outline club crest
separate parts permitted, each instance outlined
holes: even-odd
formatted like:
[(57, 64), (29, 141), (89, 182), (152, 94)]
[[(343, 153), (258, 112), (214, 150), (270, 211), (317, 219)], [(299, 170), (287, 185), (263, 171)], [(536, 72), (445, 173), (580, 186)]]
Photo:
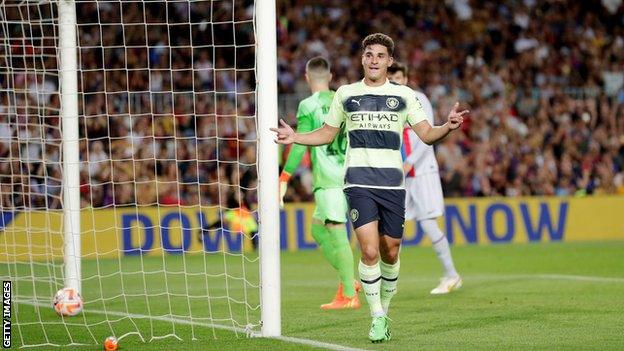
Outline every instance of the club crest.
[(399, 100), (398, 99), (393, 97), (390, 97), (386, 99), (386, 103), (387, 107), (391, 109), (395, 109), (397, 108), (399, 104)]
[(359, 217), (359, 213), (357, 209), (351, 209), (350, 214), (350, 215), (352, 222), (356, 222)]

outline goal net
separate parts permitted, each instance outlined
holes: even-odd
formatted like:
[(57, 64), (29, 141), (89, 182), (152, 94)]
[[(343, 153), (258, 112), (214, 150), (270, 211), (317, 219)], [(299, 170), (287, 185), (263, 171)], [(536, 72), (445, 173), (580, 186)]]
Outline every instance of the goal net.
[[(156, 339), (209, 340), (224, 335), (242, 336), (263, 331), (262, 275), (267, 273), (258, 250), (259, 152), (263, 130), (257, 119), (256, 6), (253, 0), (125, 1), (2, 1), (0, 14), (0, 276), (12, 284), (12, 345), (17, 346), (100, 344), (109, 335), (148, 342)], [(78, 289), (85, 303), (81, 313), (73, 317), (58, 316), (51, 305), (56, 291), (68, 286)]]

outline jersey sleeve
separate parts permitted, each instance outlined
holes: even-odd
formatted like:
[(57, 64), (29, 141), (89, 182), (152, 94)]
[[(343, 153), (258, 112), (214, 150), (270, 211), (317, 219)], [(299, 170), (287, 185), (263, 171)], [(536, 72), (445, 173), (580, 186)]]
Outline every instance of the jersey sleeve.
[[(422, 142), (412, 143), (412, 151), (408, 156), (407, 154), (404, 162), (412, 166), (416, 164), (426, 153), (430, 147)], [(416, 95), (417, 101), (420, 102), (423, 108), (425, 115), (431, 124), (434, 125), (434, 121), (433, 110), (432, 106), (428, 98), (424, 94), (417, 92)], [(408, 132), (415, 135), (415, 133), (411, 127)]]
[(416, 92), (416, 96), (419, 102), (422, 104), (424, 112), (431, 124), (433, 126), (435, 122), (434, 114), (432, 105), (430, 101), (425, 94), (418, 92)]
[(343, 89), (339, 88), (336, 92), (333, 98), (330, 108), (329, 112), (325, 119), (325, 123), (331, 126), (336, 128), (340, 128), (345, 119), (346, 116), (343, 105), (343, 99), (341, 91)]
[(407, 95), (407, 122), (412, 126), (422, 121), (427, 119), (424, 108), (420, 101), (416, 97), (416, 96), (413, 92)]
[[(288, 155), (288, 157), (285, 163), (283, 171), (287, 172), (289, 175), (294, 173), (301, 161), (307, 149), (307, 146), (297, 144), (293, 144)], [(313, 117), (303, 103), (300, 103), (298, 109), (296, 117), (298, 121), (297, 126), (297, 132), (302, 133), (309, 132), (313, 130)]]

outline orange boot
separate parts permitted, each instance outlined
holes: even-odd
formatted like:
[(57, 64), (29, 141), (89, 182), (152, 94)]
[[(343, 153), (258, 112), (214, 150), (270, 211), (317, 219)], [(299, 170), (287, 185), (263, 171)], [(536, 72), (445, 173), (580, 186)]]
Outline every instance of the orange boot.
[(357, 294), (352, 297), (343, 296), (340, 298), (335, 299), (330, 303), (325, 304), (321, 305), (321, 309), (325, 310), (346, 309), (357, 309), (361, 307), (358, 295)]
[(332, 302), (321, 305), (321, 309), (327, 310), (338, 309), (346, 309), (350, 308), (355, 309), (359, 308), (361, 305), (359, 301), (358, 293), (361, 289), (361, 285), (358, 281), (354, 281), (355, 288), (356, 294), (352, 297), (348, 297), (344, 296), (344, 288), (342, 283), (340, 283), (337, 291)]

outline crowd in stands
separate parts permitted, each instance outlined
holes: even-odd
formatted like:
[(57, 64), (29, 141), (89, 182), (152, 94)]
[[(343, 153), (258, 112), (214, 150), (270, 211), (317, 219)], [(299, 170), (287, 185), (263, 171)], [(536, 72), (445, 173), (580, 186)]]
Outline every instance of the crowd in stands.
[[(410, 85), (426, 93), (435, 108), (437, 123), (442, 123), (453, 102), (459, 101), (472, 112), (460, 130), (435, 147), (446, 196), (586, 195), (624, 193), (624, 6), (620, 0), (581, 1), (359, 0), (328, 0), (309, 2), (278, 0), (278, 83), (281, 99), (309, 94), (303, 76), (306, 61), (317, 54), (331, 59), (335, 87), (361, 79), (360, 40), (369, 33), (385, 32), (396, 40), (395, 58), (410, 67)], [(132, 205), (222, 205), (233, 199), (248, 207), (257, 202), (253, 0), (214, 3), (210, 1), (125, 3), (121, 2), (78, 2), (80, 173), (82, 207), (102, 207)], [(60, 104), (56, 52), (47, 5), (31, 4), (33, 14), (25, 23), (6, 26), (7, 41), (0, 48), (0, 208), (60, 208), (61, 181)], [(286, 200), (303, 201), (312, 199), (309, 163), (304, 163), (295, 176)], [(24, 18), (24, 12), (9, 6), (3, 9), (6, 19)], [(289, 122), (295, 123), (293, 108), (287, 112)]]
[[(257, 202), (255, 94), (254, 67), (255, 63), (252, 1), (221, 2), (217, 5), (207, 0), (190, 2), (147, 2), (143, 4), (118, 2), (77, 2), (78, 24), (80, 190), (82, 207), (104, 208), (113, 206), (148, 205), (223, 205), (234, 202), (247, 206)], [(8, 20), (6, 36), (16, 45), (0, 46), (1, 65), (7, 69), (0, 77), (0, 208), (61, 208), (61, 151), (59, 83), (55, 44), (49, 34), (53, 33), (50, 3), (25, 5), (16, 3), (3, 9)]]
[[(624, 194), (624, 6), (621, 1), (478, 1), (460, 0), (434, 1), (350, 1), (348, 7), (338, 0), (297, 6), (295, 1), (283, 1), (280, 8), (279, 53), (279, 79), (281, 92), (305, 96), (307, 90), (302, 78), (306, 59), (316, 55), (330, 57), (334, 76), (334, 87), (361, 79), (360, 39), (368, 33), (385, 32), (395, 39), (395, 58), (410, 67), (410, 86), (424, 92), (433, 104), (438, 125), (443, 123), (453, 103), (459, 100), (471, 113), (461, 131), (453, 134), (436, 147), (445, 196), (490, 196)], [(302, 168), (299, 175), (301, 185), (288, 194), (292, 200), (310, 199), (308, 168)], [(292, 113), (289, 121), (296, 123)]]

